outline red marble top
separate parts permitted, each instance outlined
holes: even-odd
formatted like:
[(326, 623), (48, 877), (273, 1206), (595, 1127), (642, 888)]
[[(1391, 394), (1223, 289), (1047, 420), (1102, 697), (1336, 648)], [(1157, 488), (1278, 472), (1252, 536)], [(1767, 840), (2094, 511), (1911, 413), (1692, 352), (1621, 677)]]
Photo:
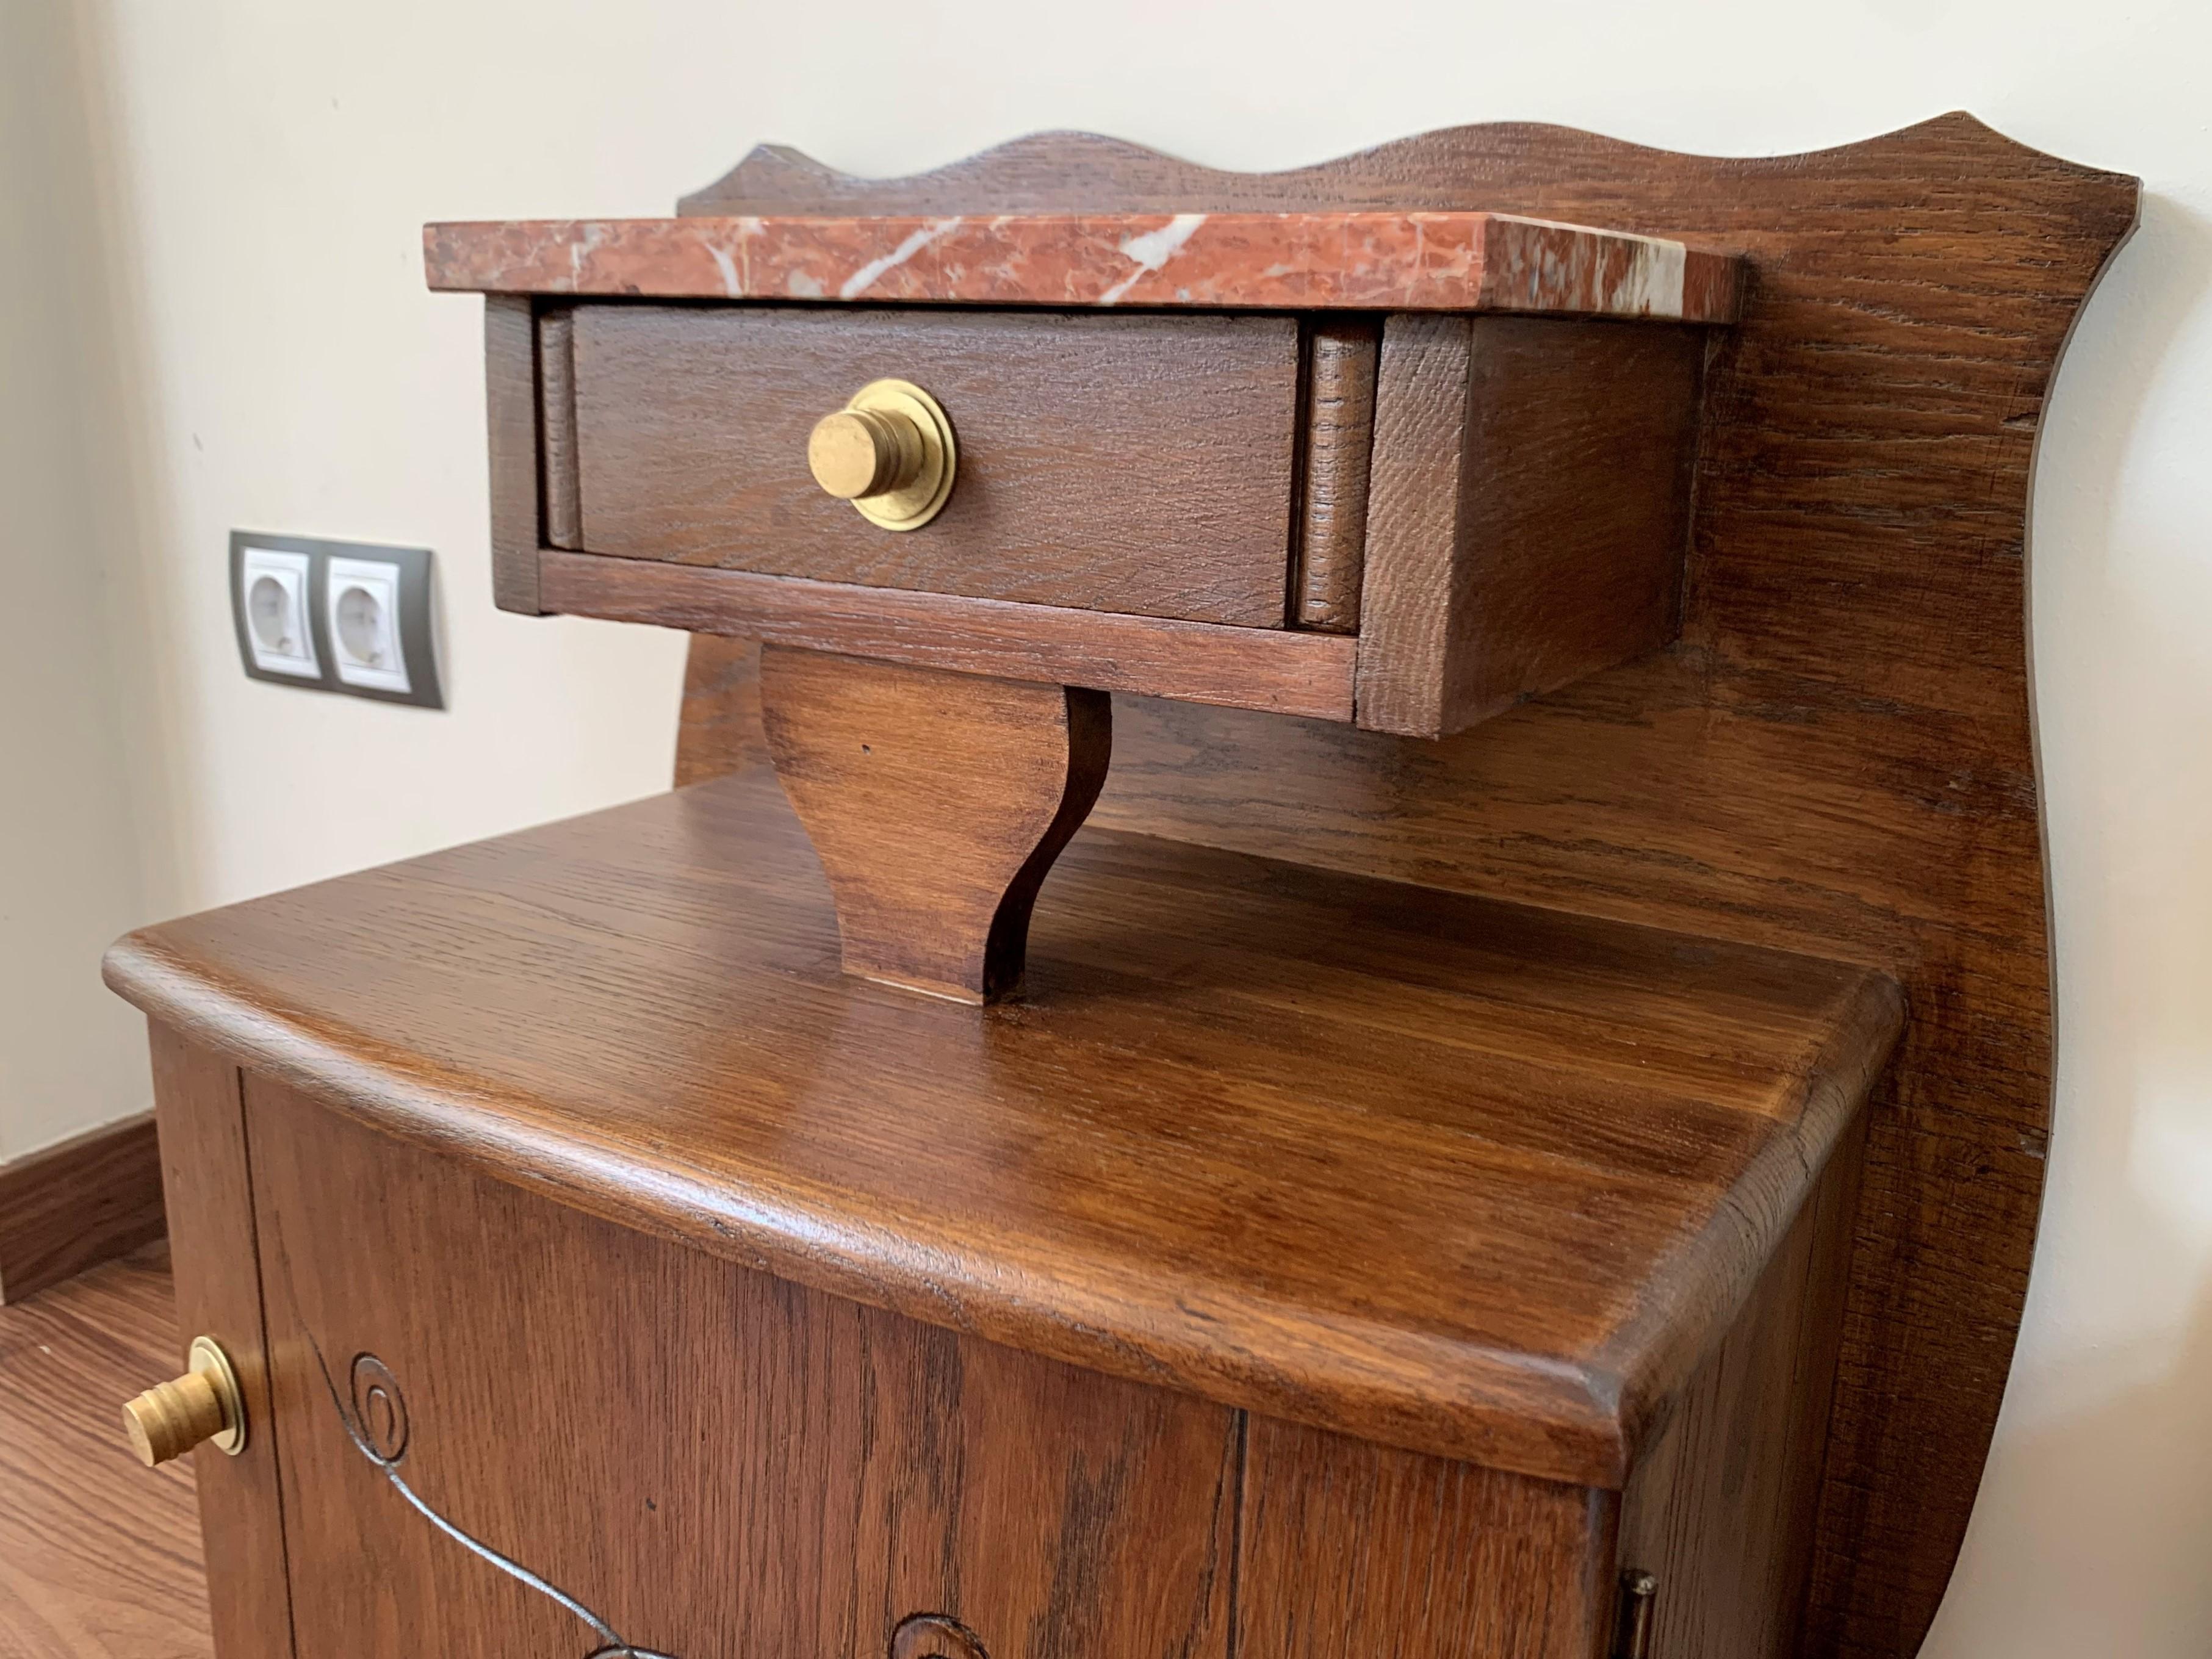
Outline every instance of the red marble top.
[(1638, 317), (1719, 324), (1736, 317), (1741, 258), (1659, 238), (1489, 213), (1359, 211), (1159, 215), (1100, 214), (948, 217), (728, 217), (433, 223), (423, 229), (428, 286), (445, 290), (690, 298), (1045, 305), (1485, 311)]

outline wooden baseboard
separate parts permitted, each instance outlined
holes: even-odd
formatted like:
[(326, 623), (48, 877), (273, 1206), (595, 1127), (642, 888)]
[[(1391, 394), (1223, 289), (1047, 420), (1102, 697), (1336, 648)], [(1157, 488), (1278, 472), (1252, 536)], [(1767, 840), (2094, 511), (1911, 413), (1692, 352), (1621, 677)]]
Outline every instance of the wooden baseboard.
[(106, 1126), (0, 1167), (0, 1304), (10, 1304), (161, 1236), (167, 1231), (154, 1115), (149, 1113)]

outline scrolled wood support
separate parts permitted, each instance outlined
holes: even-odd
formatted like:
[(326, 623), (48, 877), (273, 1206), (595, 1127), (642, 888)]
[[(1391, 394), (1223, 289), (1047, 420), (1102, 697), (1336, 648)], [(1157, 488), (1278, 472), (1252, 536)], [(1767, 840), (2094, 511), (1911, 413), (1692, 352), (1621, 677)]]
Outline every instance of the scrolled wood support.
[(762, 648), (760, 684), (764, 729), (777, 774), (823, 866), (837, 912), (844, 969), (854, 975), (966, 1002), (989, 1003), (1021, 989), (1030, 911), (1045, 875), (1091, 809), (1105, 781), (1111, 753), (1111, 702), (1103, 691), (971, 676), (769, 644)]

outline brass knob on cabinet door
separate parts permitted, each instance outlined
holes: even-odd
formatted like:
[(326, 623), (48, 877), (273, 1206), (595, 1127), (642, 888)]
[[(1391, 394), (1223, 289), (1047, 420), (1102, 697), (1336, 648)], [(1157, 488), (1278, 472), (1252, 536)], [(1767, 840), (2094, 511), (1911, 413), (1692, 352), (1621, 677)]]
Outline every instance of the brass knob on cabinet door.
[(830, 495), (849, 501), (861, 515), (886, 530), (917, 529), (936, 517), (950, 496), (957, 469), (957, 447), (950, 420), (935, 399), (916, 385), (901, 380), (881, 380), (863, 387), (843, 409), (824, 416), (811, 430), (807, 460), (817, 483)]
[(246, 1424), (242, 1393), (228, 1355), (213, 1339), (200, 1335), (191, 1344), (186, 1373), (140, 1394), (123, 1407), (125, 1430), (135, 1454), (149, 1468), (179, 1456), (201, 1443), (209, 1442), (232, 1456), (245, 1449)]

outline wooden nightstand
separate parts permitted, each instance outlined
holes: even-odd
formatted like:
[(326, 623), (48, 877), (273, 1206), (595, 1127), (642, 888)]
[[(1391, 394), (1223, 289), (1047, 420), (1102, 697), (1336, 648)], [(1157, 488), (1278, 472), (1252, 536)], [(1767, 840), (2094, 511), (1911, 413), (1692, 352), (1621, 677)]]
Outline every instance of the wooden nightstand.
[(486, 291), (499, 601), (698, 631), (678, 793), (142, 931), (110, 953), (109, 980), (151, 1015), (182, 1323), (229, 1364), (169, 1397), (152, 1436), (232, 1435), (196, 1452), (223, 1652), (1328, 1659), (1910, 1653), (1940, 1595), (1977, 1481), (2024, 1288), (2047, 1105), (2050, 1015), (2022, 636), (2021, 538), (2038, 403), (2075, 308), (2133, 216), (2135, 184), (2029, 153), (1960, 116), (1821, 156), (1709, 161), (1536, 128), (1462, 129), (1283, 176), (1219, 175), (1098, 139), (1034, 139), (914, 180), (851, 180), (763, 151), (671, 220), (430, 228), (433, 283)]

